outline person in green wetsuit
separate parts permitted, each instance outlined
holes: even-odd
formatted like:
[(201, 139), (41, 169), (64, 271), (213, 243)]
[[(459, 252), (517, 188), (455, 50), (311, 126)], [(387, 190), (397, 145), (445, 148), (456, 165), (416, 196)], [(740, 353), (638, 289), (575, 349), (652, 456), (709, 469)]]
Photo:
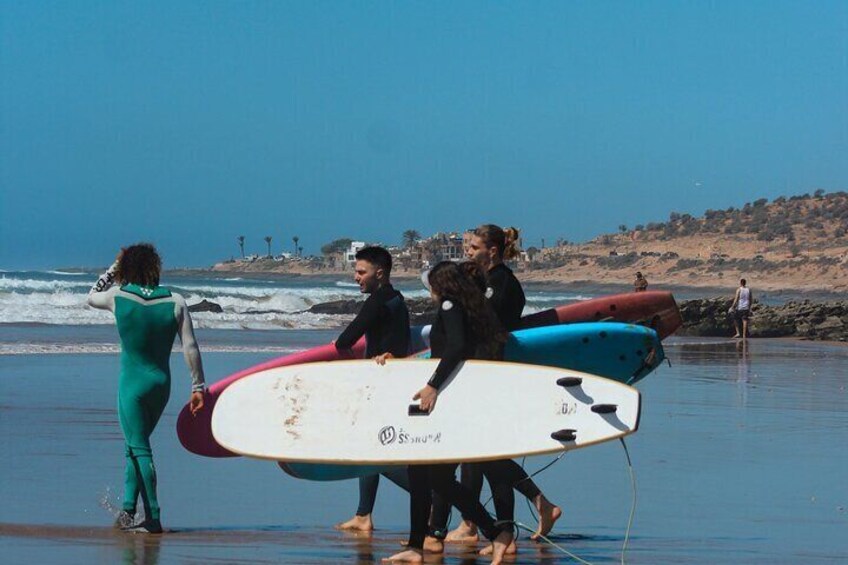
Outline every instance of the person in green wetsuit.
[[(112, 266), (98, 280), (88, 295), (88, 304), (93, 307), (108, 310), (114, 313), (121, 342), (121, 356), (118, 395), (118, 411), (121, 428), (125, 438), (126, 465), (124, 499), (121, 511), (114, 525), (125, 531), (139, 533), (162, 533), (160, 510), (156, 493), (156, 475), (150, 442), (150, 437), (169, 399), (171, 383), (169, 361), (175, 337), (179, 334), (192, 380), (190, 406), (193, 415), (203, 408), (205, 385), (201, 358), (188, 309), (183, 297), (159, 285), (161, 260), (155, 248), (143, 242), (123, 249)], [(137, 523), (135, 517), (139, 495), (145, 511), (145, 520)]]

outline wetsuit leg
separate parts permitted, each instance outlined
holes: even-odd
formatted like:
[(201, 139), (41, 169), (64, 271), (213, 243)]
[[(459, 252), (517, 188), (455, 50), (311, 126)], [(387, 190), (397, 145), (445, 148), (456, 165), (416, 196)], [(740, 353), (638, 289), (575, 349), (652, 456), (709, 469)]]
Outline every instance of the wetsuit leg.
[(430, 519), (429, 524), (429, 535), (438, 539), (445, 539), (447, 534), (448, 523), (450, 519), (451, 505), (444, 495), (439, 492), (434, 492)]
[[(478, 463), (462, 463), (460, 472), (462, 485), (470, 490), (479, 500), (481, 495), (483, 483), (483, 473)], [(463, 515), (463, 520), (469, 520), (471, 519)]]
[(455, 463), (445, 465), (430, 465), (430, 481), (432, 489), (441, 495), (452, 505), (457, 507), (464, 515), (468, 515), (472, 521), (489, 540), (493, 540), (502, 532), (502, 527), (496, 527), (493, 519), (480, 502), (470, 491), (457, 482), (454, 474), (456, 467)]
[(375, 503), (380, 477), (379, 473), (365, 477), (359, 477), (359, 504), (356, 513), (357, 516), (366, 516), (372, 514)]
[(410, 488), (410, 532), (408, 545), (412, 548), (422, 550), (427, 531), (427, 525), (432, 498), (428, 465), (412, 465), (407, 468)]
[(410, 492), (410, 483), (407, 468), (403, 467), (398, 468), (381, 474), (405, 491)]
[(126, 444), (127, 466), (125, 472), (125, 489), (123, 507), (127, 512), (134, 513), (138, 496), (141, 495), (146, 517), (150, 519), (159, 519), (160, 510), (156, 493), (156, 475), (149, 438), (155, 428), (167, 402), (170, 390), (169, 386), (144, 386), (145, 383), (135, 383), (128, 379), (121, 379), (121, 389), (119, 393), (119, 417)]
[(541, 494), (541, 491), (527, 473), (518, 463), (513, 460), (504, 460), (503, 466), (499, 472), (504, 473), (504, 480), (506, 480), (521, 494), (532, 501), (534, 499)]
[(480, 464), (481, 469), (490, 485), (497, 518), (499, 521), (510, 522), (514, 521), (514, 500), (513, 483), (511, 479), (511, 466), (512, 460), (499, 460)]
[[(451, 505), (438, 493), (433, 493), (433, 506), (430, 523), (430, 535), (443, 540), (446, 536), (451, 509)], [(461, 467), (461, 482), (462, 486), (468, 489), (477, 500), (480, 500), (483, 480), (483, 474), (480, 464), (474, 463), (463, 463)], [(463, 513), (462, 518), (467, 521), (474, 521), (468, 516)]]

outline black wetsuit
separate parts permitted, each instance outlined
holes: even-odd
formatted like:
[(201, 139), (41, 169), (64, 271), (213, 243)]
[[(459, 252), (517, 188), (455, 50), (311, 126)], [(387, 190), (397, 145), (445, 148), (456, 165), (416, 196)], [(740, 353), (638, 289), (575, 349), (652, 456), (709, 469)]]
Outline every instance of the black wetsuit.
[(384, 353), (390, 353), (397, 357), (405, 357), (408, 353), (410, 338), (408, 309), (401, 293), (388, 284), (380, 287), (370, 295), (355, 318), (336, 340), (335, 345), (338, 351), (350, 350), (362, 336), (366, 336), (366, 358), (371, 358)]
[[(337, 339), (335, 345), (338, 351), (348, 351), (364, 334), (366, 338), (366, 357), (371, 358), (388, 352), (397, 357), (405, 357), (408, 353), (410, 341), (409, 314), (402, 294), (388, 284), (380, 287), (367, 298), (358, 314)], [(360, 497), (356, 514), (361, 517), (372, 513), (379, 484), (380, 474), (359, 478)], [(386, 477), (405, 490), (409, 489), (407, 474), (401, 466), (396, 470), (384, 473)]]
[(506, 331), (511, 332), (521, 328), (521, 317), (526, 303), (526, 299), (520, 283), (515, 276), (510, 268), (501, 263), (487, 271), (488, 293), (487, 291), (488, 301)]
[[(425, 537), (428, 532), (428, 521), (434, 494), (445, 502), (443, 506), (449, 510), (450, 505), (456, 506), (476, 524), (488, 539), (493, 540), (501, 531), (484, 507), (480, 504), (479, 497), (457, 482), (455, 476), (456, 464), (434, 464), (430, 465), (412, 465), (408, 467), (411, 497), (410, 508), (411, 529), (408, 546), (422, 550)], [(468, 323), (466, 315), (460, 304), (445, 299), (440, 306), (430, 334), (431, 358), (439, 358), (440, 362), (428, 384), (439, 390), (450, 376), (464, 360), (478, 358), (478, 342)], [(511, 484), (486, 473), (495, 492), (495, 504), (499, 519), (512, 519), (512, 508), (507, 508), (502, 502), (500, 496), (507, 491), (512, 496)]]
[[(487, 274), (487, 292), (488, 302), (505, 329), (511, 333), (521, 327), (521, 318), (526, 301), (521, 285), (509, 267), (502, 263), (489, 270)], [(500, 460), (484, 464), (466, 463), (461, 465), (461, 484), (479, 497), (482, 490), (483, 476), (491, 477), (493, 473), (500, 480), (505, 480), (524, 496), (531, 500), (542, 493), (522, 467), (512, 460)], [(445, 535), (450, 511), (450, 507), (436, 495), (431, 522), (431, 535), (442, 539)], [(514, 507), (514, 497), (511, 493), (500, 493), (495, 497), (496, 509), (499, 502), (504, 510), (497, 513), (500, 519), (510, 512), (509, 508)], [(473, 518), (463, 513), (463, 519), (474, 522)], [(494, 495), (496, 486), (489, 482)]]

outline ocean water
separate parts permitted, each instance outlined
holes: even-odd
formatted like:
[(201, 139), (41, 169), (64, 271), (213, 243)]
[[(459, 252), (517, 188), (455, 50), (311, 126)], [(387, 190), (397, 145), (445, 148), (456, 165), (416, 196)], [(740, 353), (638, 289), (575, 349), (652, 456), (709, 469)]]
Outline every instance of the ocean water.
[[(91, 314), (77, 304), (94, 278), (50, 273), (6, 275), (2, 307), (38, 293), (32, 320), (5, 319), (0, 326), (0, 549), (3, 563), (372, 563), (396, 551), (407, 530), (408, 496), (383, 480), (375, 512), (376, 532), (371, 536), (338, 533), (330, 526), (353, 515), (357, 499), (357, 482), (317, 483), (293, 479), (268, 462), (240, 458), (211, 459), (194, 456), (180, 446), (174, 430), (177, 415), (189, 395), (189, 379), (180, 354), (174, 353), (172, 399), (153, 437), (163, 522), (169, 533), (160, 537), (124, 536), (109, 529), (122, 492), (123, 444), (115, 410), (118, 372), (117, 334), (108, 315), (102, 324), (82, 320)], [(663, 366), (638, 385), (644, 396), (641, 429), (627, 439), (637, 496), (625, 562), (631, 563), (848, 563), (848, 390), (848, 346), (781, 340), (752, 340), (746, 344), (729, 340), (672, 338), (665, 343), (671, 366)], [(620, 443), (609, 443), (570, 453), (537, 477), (537, 484), (565, 511), (552, 536), (559, 548), (522, 539), (514, 563), (572, 563), (563, 548), (594, 564), (620, 562), (634, 493), (625, 454)], [(330, 282), (318, 287), (298, 283), (182, 280), (179, 287), (211, 288), (190, 296), (211, 299), (229, 291), (243, 302), (239, 329), (199, 320), (198, 334), (210, 383), (244, 367), (334, 339), (342, 319), (323, 320), (321, 328), (292, 312), (254, 328), (246, 311), (255, 307), (262, 287), (287, 289), (295, 301), (323, 301), (325, 296), (355, 296), (357, 290)], [(458, 547), (449, 547), (442, 563), (486, 563)], [(555, 303), (580, 293), (538, 290), (535, 304)], [(49, 317), (51, 291), (68, 302), (65, 318)], [(34, 288), (40, 277), (51, 283), (81, 279), (80, 284), (55, 291)], [(517, 520), (532, 527), (536, 522), (523, 501), (517, 498)], [(553, 458), (534, 458), (525, 463), (529, 471), (540, 469)]]
[[(205, 299), (219, 304), (223, 309), (222, 313), (197, 312), (192, 315), (196, 328), (240, 330), (319, 329), (335, 328), (345, 323), (350, 317), (305, 313), (313, 305), (337, 300), (362, 298), (357, 285), (344, 276), (309, 279), (294, 277), (263, 280), (259, 278), (182, 276), (170, 274), (161, 282), (183, 295), (190, 305)], [(0, 275), (0, 324), (74, 326), (112, 325), (111, 313), (88, 308), (85, 296), (100, 274), (94, 272), (74, 273), (59, 271), (2, 271)], [(527, 313), (593, 297), (597, 292), (533, 290), (528, 289)], [(419, 281), (401, 281), (396, 284), (408, 298), (422, 298), (430, 296)]]

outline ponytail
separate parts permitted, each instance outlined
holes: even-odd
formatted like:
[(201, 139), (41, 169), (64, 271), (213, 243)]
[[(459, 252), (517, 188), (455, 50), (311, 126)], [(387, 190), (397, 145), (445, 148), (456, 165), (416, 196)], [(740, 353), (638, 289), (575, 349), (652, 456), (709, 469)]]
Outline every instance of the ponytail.
[(502, 260), (509, 260), (518, 257), (519, 253), (518, 249), (519, 231), (517, 228), (511, 227), (504, 230), (499, 226), (492, 224), (484, 224), (474, 230), (474, 234), (482, 239), (486, 247), (496, 247)]

